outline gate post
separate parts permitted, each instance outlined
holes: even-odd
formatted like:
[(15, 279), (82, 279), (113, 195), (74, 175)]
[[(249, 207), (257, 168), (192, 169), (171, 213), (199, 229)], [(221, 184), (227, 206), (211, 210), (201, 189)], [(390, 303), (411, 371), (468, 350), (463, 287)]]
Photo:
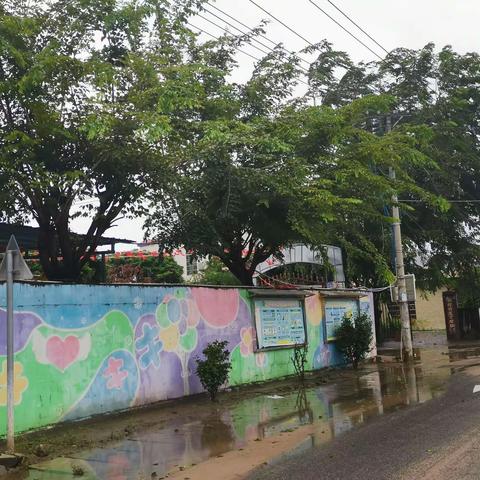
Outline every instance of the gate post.
[(460, 340), (461, 336), (458, 313), (458, 304), (457, 293), (454, 291), (446, 291), (442, 293), (446, 326), (448, 340)]

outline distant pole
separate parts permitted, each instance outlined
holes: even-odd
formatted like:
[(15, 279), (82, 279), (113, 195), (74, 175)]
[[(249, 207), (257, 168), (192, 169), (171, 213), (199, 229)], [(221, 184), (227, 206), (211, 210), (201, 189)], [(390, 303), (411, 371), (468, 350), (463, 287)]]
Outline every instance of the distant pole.
[[(400, 212), (398, 205), (398, 195), (392, 194), (392, 204), (393, 230), (395, 246), (395, 254), (396, 272), (399, 298), (398, 300), (400, 312), (401, 328), (401, 333), (403, 360), (407, 361), (413, 357), (413, 350), (408, 302), (406, 286), (404, 259), (402, 243)], [(392, 130), (391, 120), (391, 116), (387, 114), (386, 121), (386, 132), (388, 133)], [(390, 179), (394, 181), (396, 177), (394, 168), (390, 166), (389, 173)]]
[(14, 335), (13, 312), (13, 252), (10, 250), (6, 250), (6, 261), (7, 279), (6, 283), (7, 295), (7, 450), (12, 453), (15, 451), (14, 448)]

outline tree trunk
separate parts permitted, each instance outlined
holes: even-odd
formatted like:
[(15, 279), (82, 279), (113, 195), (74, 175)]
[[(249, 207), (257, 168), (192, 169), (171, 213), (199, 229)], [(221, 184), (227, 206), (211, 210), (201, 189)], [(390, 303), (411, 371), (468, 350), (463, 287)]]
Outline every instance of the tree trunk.
[[(74, 242), (64, 243), (61, 249), (58, 248), (57, 235), (56, 229), (50, 225), (41, 225), (39, 229), (38, 245), (40, 261), (44, 272), (48, 280), (57, 281), (78, 281), (80, 276), (81, 268), (80, 259), (75, 251)], [(68, 252), (64, 251), (66, 249), (70, 250)]]
[(222, 260), (229, 269), (232, 274), (240, 281), (242, 285), (249, 286), (253, 286), (253, 273), (246, 268), (245, 262), (241, 259), (222, 258)]

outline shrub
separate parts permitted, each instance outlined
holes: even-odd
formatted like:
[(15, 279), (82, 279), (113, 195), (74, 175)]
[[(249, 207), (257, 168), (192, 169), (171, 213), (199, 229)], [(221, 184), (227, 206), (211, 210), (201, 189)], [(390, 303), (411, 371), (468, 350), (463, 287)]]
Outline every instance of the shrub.
[(204, 360), (196, 358), (197, 368), (196, 372), (200, 379), (202, 385), (209, 394), (212, 401), (215, 400), (219, 389), (228, 379), (229, 373), (231, 369), (230, 353), (226, 348), (228, 341), (215, 341), (208, 344), (202, 352), (205, 358)]
[(241, 283), (228, 269), (218, 257), (213, 256), (209, 259), (205, 268), (194, 277), (194, 283), (208, 285), (240, 285)]
[(365, 313), (360, 313), (352, 318), (345, 316), (342, 321), (341, 325), (335, 330), (336, 342), (336, 347), (344, 356), (348, 363), (352, 363), (353, 367), (357, 368), (360, 361), (364, 359), (371, 349), (371, 344), (373, 336), (370, 316)]
[(71, 465), (73, 475), (76, 476), (83, 476), (85, 473), (85, 471), (80, 465), (74, 464)]
[(307, 362), (308, 346), (307, 344), (298, 344), (294, 346), (293, 357), (290, 358), (292, 362), (297, 376), (302, 383), (305, 377), (305, 366)]

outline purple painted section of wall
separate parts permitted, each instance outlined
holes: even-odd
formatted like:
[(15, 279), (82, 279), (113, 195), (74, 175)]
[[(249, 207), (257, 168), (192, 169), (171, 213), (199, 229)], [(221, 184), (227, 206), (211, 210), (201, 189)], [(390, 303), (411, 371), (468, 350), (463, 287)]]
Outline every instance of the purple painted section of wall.
[[(14, 333), (14, 350), (17, 352), (23, 349), (27, 343), (33, 330), (42, 323), (42, 320), (36, 315), (30, 312), (27, 313), (19, 312), (15, 314)], [(6, 356), (6, 309), (0, 309), (0, 356)]]

